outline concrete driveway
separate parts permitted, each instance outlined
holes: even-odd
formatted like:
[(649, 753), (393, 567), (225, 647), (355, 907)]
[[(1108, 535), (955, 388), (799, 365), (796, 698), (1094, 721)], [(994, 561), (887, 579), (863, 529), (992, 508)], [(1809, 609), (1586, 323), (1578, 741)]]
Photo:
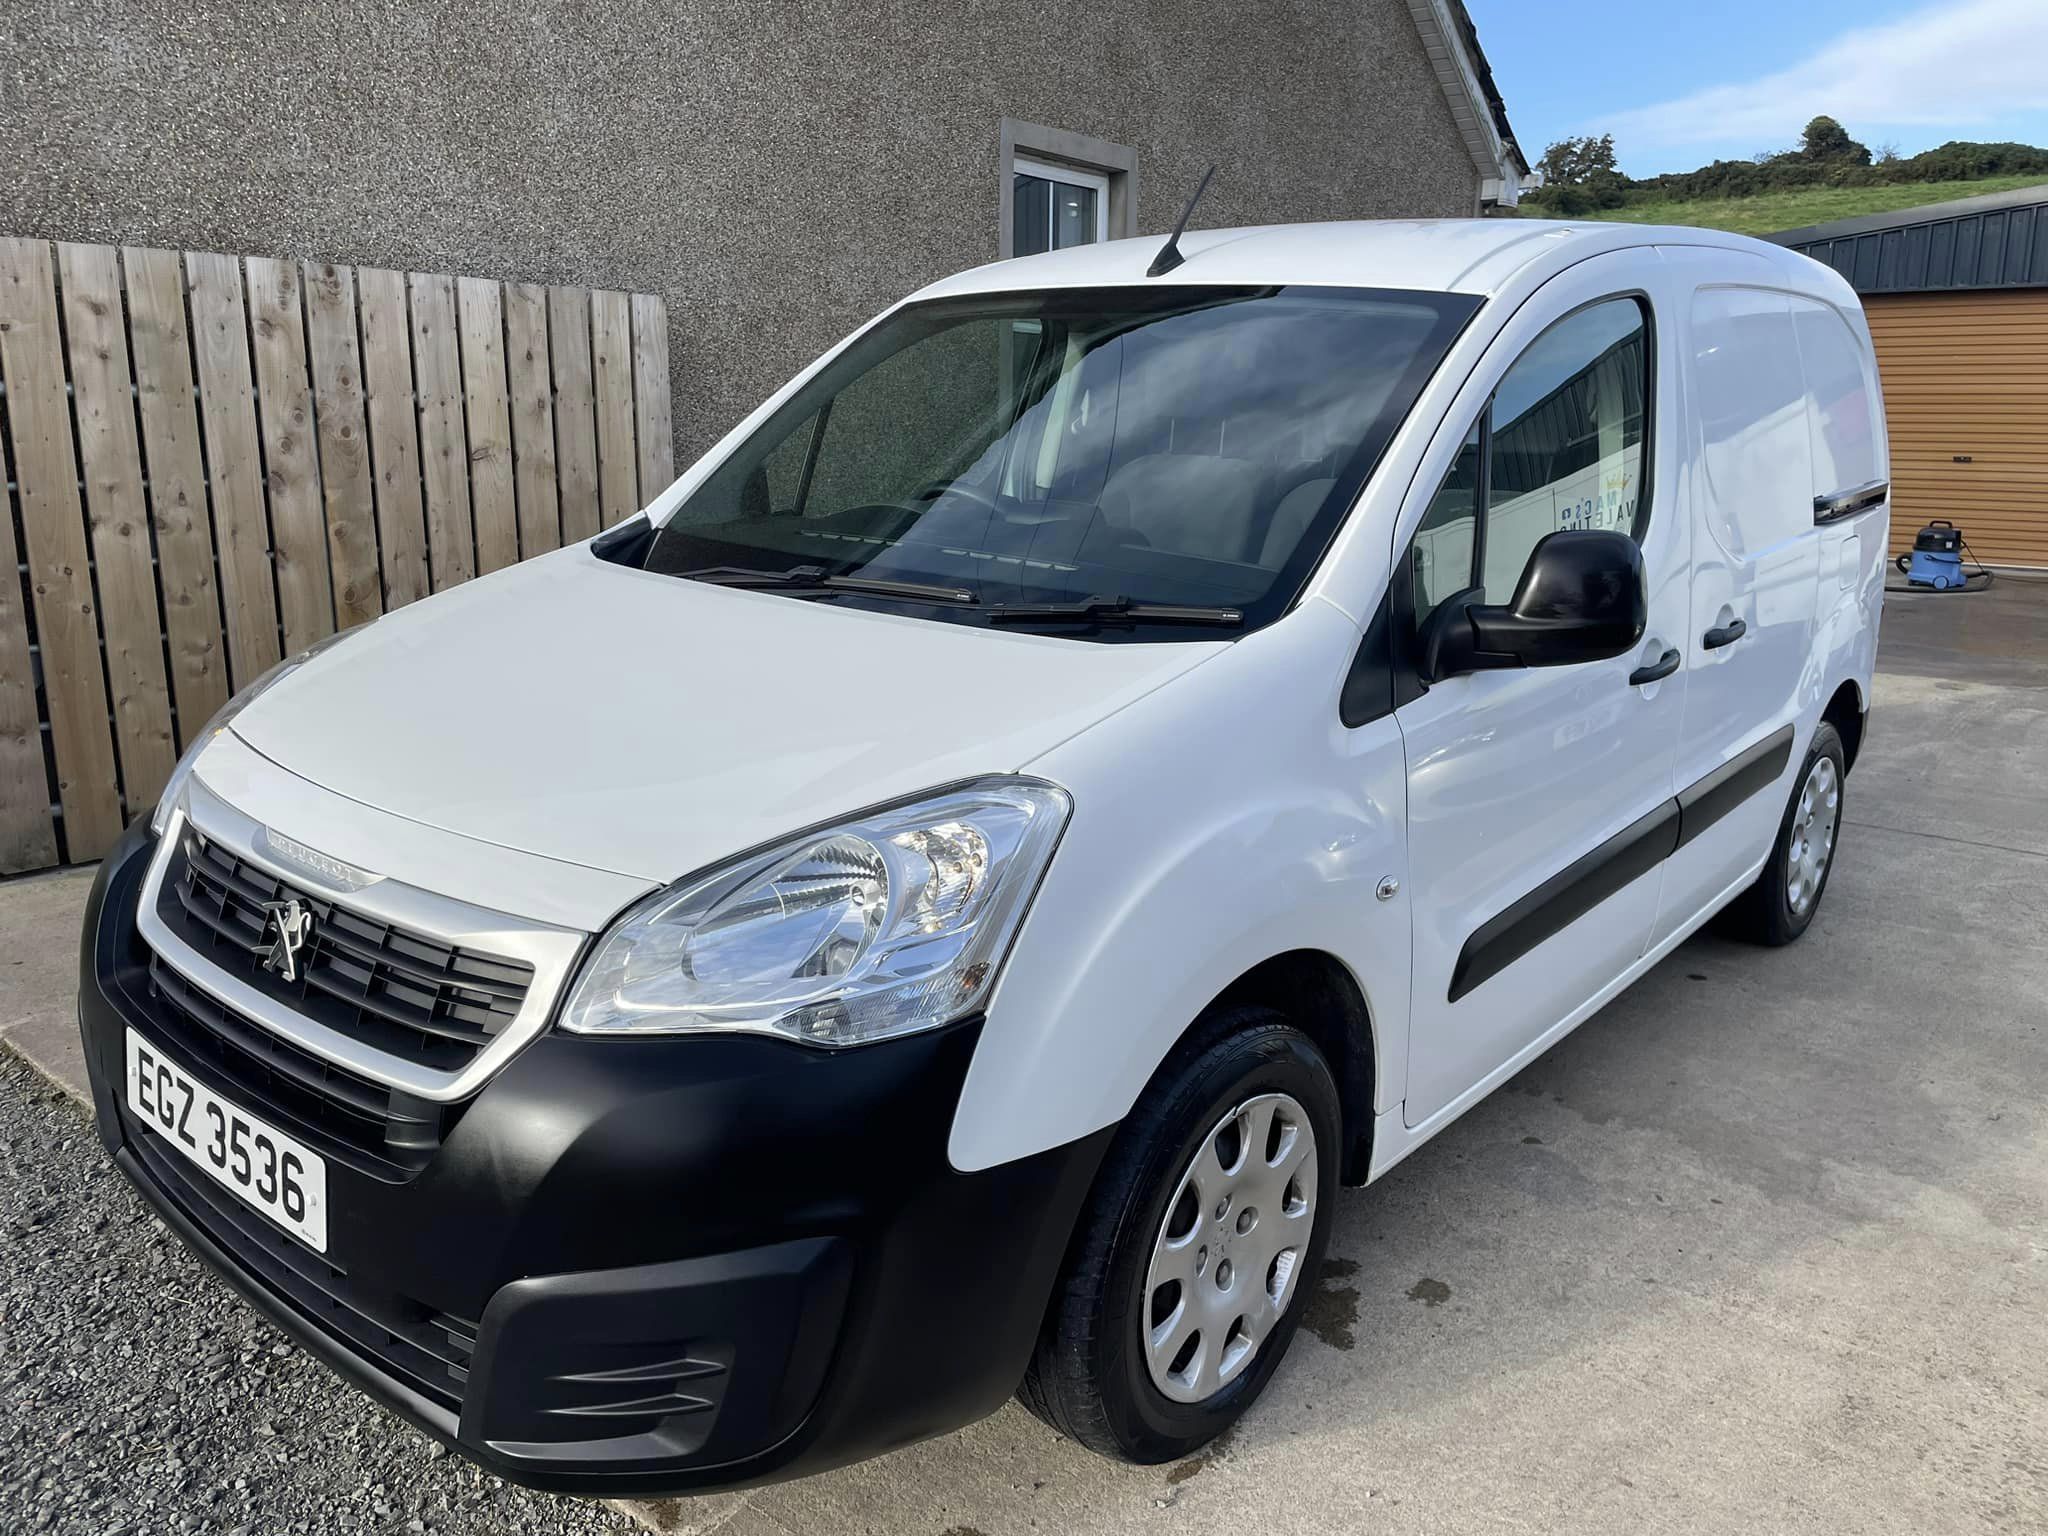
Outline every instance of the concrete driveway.
[[(2048, 890), (2048, 586), (2007, 580), (1982, 597), (1898, 597), (1887, 611), (1876, 713), (1849, 790), (1839, 863), (1817, 924), (1798, 945), (1768, 952), (1699, 937), (1378, 1186), (1346, 1194), (1306, 1331), (1249, 1423), (1206, 1455), (1168, 1468), (1125, 1469), (1080, 1453), (1013, 1406), (962, 1433), (838, 1473), (762, 1491), (636, 1508), (648, 1524), (736, 1536), (873, 1531), (983, 1536), (1026, 1531), (1856, 1531), (2039, 1530), (2048, 1527)], [(63, 1075), (77, 876), (0, 885), (0, 1031)]]

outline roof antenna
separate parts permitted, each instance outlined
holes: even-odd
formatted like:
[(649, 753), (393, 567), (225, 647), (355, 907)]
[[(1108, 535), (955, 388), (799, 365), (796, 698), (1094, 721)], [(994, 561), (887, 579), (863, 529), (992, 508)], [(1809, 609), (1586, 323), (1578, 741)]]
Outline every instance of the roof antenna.
[(1171, 235), (1146, 270), (1147, 277), (1158, 277), (1170, 272), (1182, 265), (1186, 259), (1178, 248), (1178, 241), (1185, 229), (1188, 221), (1217, 168), (1213, 161), (1204, 173), (1193, 194), (1188, 201)]

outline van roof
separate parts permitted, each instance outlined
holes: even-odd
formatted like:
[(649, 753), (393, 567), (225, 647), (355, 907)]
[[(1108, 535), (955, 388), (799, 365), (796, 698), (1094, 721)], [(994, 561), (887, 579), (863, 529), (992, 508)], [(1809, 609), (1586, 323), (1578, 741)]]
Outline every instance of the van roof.
[(1144, 272), (1166, 238), (1157, 234), (1093, 244), (985, 265), (938, 281), (912, 297), (922, 299), (1008, 290), (1143, 284), (1320, 284), (1492, 295), (1517, 278), (1542, 277), (1602, 251), (1663, 245), (1703, 246), (1749, 252), (1781, 270), (1787, 286), (1831, 294), (1825, 268), (1767, 242), (1702, 228), (1522, 218), (1325, 222), (1189, 231), (1179, 241), (1186, 263), (1162, 279), (1147, 279)]

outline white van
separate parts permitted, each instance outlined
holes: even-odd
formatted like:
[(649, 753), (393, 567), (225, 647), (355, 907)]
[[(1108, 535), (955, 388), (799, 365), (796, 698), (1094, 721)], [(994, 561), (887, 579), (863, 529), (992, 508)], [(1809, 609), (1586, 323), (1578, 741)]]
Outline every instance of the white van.
[(340, 635), (244, 691), (188, 752), (159, 809), (105, 862), (85, 927), (80, 1009), (104, 1141), (182, 1237), (278, 1321), (387, 1404), (508, 1478), (587, 1493), (676, 1490), (788, 1477), (954, 1428), (1011, 1396), (1094, 1450), (1147, 1463), (1184, 1455), (1232, 1423), (1269, 1382), (1311, 1294), (1342, 1188), (1381, 1176), (1715, 916), (1772, 945), (1798, 938), (1822, 900), (1869, 697), (1888, 521), (1885, 431), (1865, 320), (1840, 277), (1781, 248), (1701, 230), (1504, 221), (1249, 228), (1186, 236), (1182, 266), (1151, 277), (1154, 242), (1112, 242), (974, 270), (917, 293), (816, 362), (627, 524)]

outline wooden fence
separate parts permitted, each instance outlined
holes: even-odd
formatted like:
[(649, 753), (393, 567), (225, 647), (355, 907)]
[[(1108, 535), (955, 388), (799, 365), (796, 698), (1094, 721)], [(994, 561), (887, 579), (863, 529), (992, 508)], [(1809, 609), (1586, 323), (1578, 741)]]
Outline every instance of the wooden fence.
[(305, 644), (418, 598), (593, 533), (629, 515), (673, 478), (666, 311), (659, 297), (249, 257), (0, 238), (0, 408), (10, 507), (0, 526), (0, 873), (93, 859), (154, 802), (185, 740), (239, 687)]

